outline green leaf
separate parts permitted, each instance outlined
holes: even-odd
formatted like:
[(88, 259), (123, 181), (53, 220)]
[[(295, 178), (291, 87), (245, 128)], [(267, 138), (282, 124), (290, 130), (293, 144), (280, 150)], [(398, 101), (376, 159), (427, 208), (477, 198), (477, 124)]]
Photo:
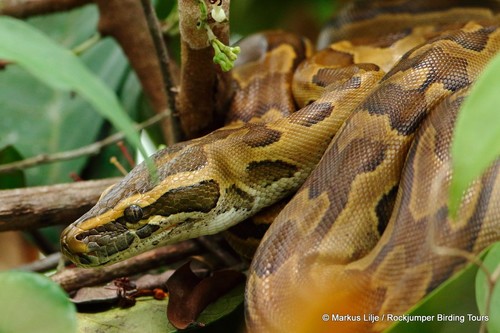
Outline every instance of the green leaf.
[[(475, 293), (474, 282), (478, 269), (477, 265), (469, 264), (462, 270), (446, 281), (428, 295), (420, 302), (413, 307), (407, 314), (409, 315), (434, 316), (433, 320), (423, 322), (419, 321), (407, 322), (400, 321), (395, 323), (383, 333), (418, 333), (425, 332), (456, 333), (463, 333), (478, 332), (481, 322), (476, 320), (479, 315), (477, 307), (474, 301), (475, 297)], [(446, 318), (451, 320), (446, 320), (438, 315), (454, 316)], [(476, 317), (470, 319), (469, 315)]]
[[(487, 315), (489, 319), (487, 323), (488, 331), (491, 332), (500, 332), (500, 282), (496, 282), (492, 291), (490, 290), (486, 275), (483, 270), (479, 270), (477, 274), (475, 283), (477, 304), (481, 315)], [(486, 256), (483, 262), (484, 266), (492, 273), (500, 266), (500, 242), (496, 242)], [(488, 296), (491, 292), (491, 300), (489, 313), (486, 313), (486, 307)]]
[(95, 109), (108, 119), (118, 128), (124, 132), (128, 140), (146, 156), (145, 152), (140, 143), (139, 137), (118, 101), (116, 95), (100, 80), (94, 75), (81, 63), (77, 57), (68, 50), (63, 48), (40, 32), (22, 21), (8, 17), (0, 17), (0, 58), (13, 61), (53, 88), (76, 92), (89, 102)]
[(211, 323), (216, 321), (220, 319), (230, 313), (234, 310), (243, 302), (244, 298), (244, 284), (239, 285), (241, 286), (236, 287), (228, 293), (220, 298), (215, 302), (209, 305), (200, 315), (197, 320), (202, 323)]
[[(0, 115), (3, 120), (0, 124), (0, 146), (7, 145), (13, 145), (24, 156), (33, 156), (41, 154), (48, 154), (77, 148), (94, 142), (99, 135), (104, 119), (90, 107), (84, 99), (64, 91), (53, 90), (41, 83), (23, 69), (16, 66), (9, 66), (0, 73)], [(92, 71), (102, 79), (106, 79), (107, 85), (117, 90), (126, 70), (127, 62), (122, 52), (112, 40), (108, 39), (99, 43), (85, 53), (81, 58), (89, 67)], [(65, 182), (69, 180), (70, 172), (79, 173), (86, 163), (88, 156), (67, 161), (48, 164), (25, 170), (28, 186), (34, 186)], [(109, 157), (105, 164), (109, 164)]]
[(98, 24), (99, 13), (96, 5), (84, 6), (68, 11), (57, 12), (45, 15), (34, 16), (26, 20), (31, 25), (42, 32), (61, 45), (67, 48), (74, 48), (87, 40), (92, 36), (96, 34), (96, 28)]
[(39, 274), (24, 272), (17, 272), (12, 271), (0, 273), (0, 332), (5, 333), (15, 332), (18, 333), (71, 333), (76, 332), (76, 311), (74, 306), (69, 300), (65, 292), (56, 284), (44, 276)]
[[(25, 186), (25, 179), (23, 171), (19, 170), (15, 170), (7, 173), (0, 174), (0, 190), (7, 189), (19, 188)], [(13, 162), (18, 161), (23, 159), (22, 155), (12, 146), (6, 146), (0, 150), (0, 165)]]
[[(74, 149), (93, 143), (101, 135), (105, 119), (100, 115), (82, 98), (76, 94), (51, 89), (18, 66), (9, 66), (0, 75), (0, 104), (6, 104), (0, 108), (0, 114), (7, 113), (1, 119), (9, 119), (11, 125), (0, 123), (0, 133), (8, 133), (7, 137), (18, 139), (11, 142), (26, 156), (33, 156), (41, 154), (49, 154)], [(43, 32), (53, 40), (67, 48), (73, 48), (87, 41), (91, 36), (95, 36), (99, 15), (96, 5), (88, 5), (74, 10), (32, 17), (25, 21)], [(127, 68), (127, 61), (121, 49), (112, 39), (108, 37), (79, 55), (80, 60), (97, 76), (113, 90), (118, 91)], [(33, 186), (67, 182), (71, 173), (82, 175), (83, 168), (89, 164), (89, 155), (81, 158), (47, 164), (25, 170), (29, 186)], [(103, 170), (103, 164), (95, 164), (91, 161), (93, 167)], [(29, 96), (29, 98), (20, 98), (13, 100), (12, 96)], [(109, 165), (109, 156), (104, 165)]]
[(472, 88), (469, 97), (465, 100), (457, 120), (452, 144), (453, 176), (450, 191), (450, 202), (449, 206), (451, 216), (456, 216), (460, 201), (464, 192), (473, 180), (481, 175), (486, 169), (500, 154), (500, 113), (498, 107), (500, 103), (500, 95), (498, 91), (498, 85), (500, 74), (500, 55), (497, 55), (486, 68)]
[[(152, 117), (154, 114), (146, 100), (142, 103), (140, 102), (144, 99), (142, 93), (142, 88), (136, 74), (133, 70), (128, 70), (123, 77), (120, 87), (117, 87), (119, 100), (129, 116), (138, 121)], [(108, 161), (114, 156), (128, 171), (131, 167), (128, 161), (117, 145), (105, 146), (98, 155), (92, 157), (87, 165), (83, 176), (88, 179), (106, 178), (123, 176), (115, 166)], [(104, 138), (117, 132), (112, 128), (104, 127), (100, 133)], [(125, 146), (130, 153), (135, 152), (136, 150), (126, 144)], [(146, 115), (142, 114), (147, 111), (151, 111)], [(138, 154), (143, 158), (139, 151)]]
[[(127, 309), (121, 309), (117, 308), (101, 313), (82, 313), (78, 314), (78, 331), (82, 333), (92, 333), (103, 332), (110, 333), (133, 332), (154, 333), (158, 332), (167, 333), (179, 332), (167, 321), (166, 310), (168, 302), (166, 300), (160, 301), (152, 299), (138, 299), (137, 303), (132, 307)], [(243, 302), (244, 288), (243, 284), (231, 291), (212, 304), (207, 307), (198, 319), (201, 323), (209, 324), (213, 323), (229, 314), (237, 308)], [(199, 331), (203, 332), (204, 328)]]
[(133, 332), (142, 332), (147, 333), (162, 332), (166, 333), (177, 332), (168, 322), (165, 312), (167, 302), (149, 299), (137, 302), (133, 307), (126, 309), (115, 308), (108, 311), (96, 313), (78, 313), (78, 332), (83, 333), (90, 333), (105, 332), (110, 333)]

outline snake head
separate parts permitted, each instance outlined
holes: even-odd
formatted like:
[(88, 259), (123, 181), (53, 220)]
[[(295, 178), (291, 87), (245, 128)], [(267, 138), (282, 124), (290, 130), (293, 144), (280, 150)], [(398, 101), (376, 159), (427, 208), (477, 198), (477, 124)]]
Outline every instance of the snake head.
[[(152, 183), (146, 166), (142, 163), (135, 168), (120, 182), (102, 194), (100, 199), (93, 208), (64, 230), (61, 236), (61, 248), (66, 257), (79, 266), (89, 267), (114, 263), (158, 246), (217, 232), (228, 227), (212, 222), (221, 215), (219, 205), (220, 191), (219, 184), (205, 172), (203, 160), (194, 158), (197, 151), (191, 148), (178, 151), (162, 152), (153, 157), (162, 180), (156, 184)], [(184, 158), (183, 154), (191, 156), (188, 160)]]

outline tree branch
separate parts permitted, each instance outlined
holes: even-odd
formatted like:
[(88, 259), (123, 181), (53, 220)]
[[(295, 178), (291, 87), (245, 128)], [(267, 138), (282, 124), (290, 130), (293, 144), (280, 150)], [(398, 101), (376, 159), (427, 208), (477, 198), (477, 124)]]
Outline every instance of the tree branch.
[(92, 3), (92, 0), (4, 0), (0, 0), (0, 14), (20, 18), (24, 18), (36, 15), (39, 15), (68, 10), (88, 4)]
[(109, 266), (102, 267), (101, 269), (94, 269), (78, 268), (66, 269), (52, 276), (51, 279), (55, 282), (61, 285), (63, 289), (69, 292), (78, 289), (82, 287), (94, 285), (106, 282), (116, 278), (143, 272), (155, 267), (175, 262), (189, 256), (201, 253), (202, 249), (196, 242), (190, 240), (179, 243), (155, 249)]
[(172, 111), (170, 119), (170, 128), (168, 134), (167, 143), (170, 145), (179, 141), (181, 137), (179, 119), (175, 112), (176, 108), (175, 102), (174, 83), (171, 73), (171, 60), (165, 44), (156, 14), (150, 0), (141, 0), (141, 2), (146, 19), (149, 31), (154, 44), (162, 75), (164, 88), (167, 94), (167, 100), (169, 109)]
[[(219, 66), (215, 66), (212, 59), (214, 55), (213, 51), (208, 41), (206, 30), (197, 28), (197, 23), (200, 18), (200, 12), (197, 0), (178, 0), (181, 38), (181, 76), (180, 89), (177, 101), (177, 106), (183, 131), (188, 139), (203, 135), (214, 129), (216, 125), (216, 117), (221, 111), (228, 98), (230, 87), (228, 74), (221, 71)], [(209, 24), (217, 38), (225, 44), (229, 43), (229, 23), (218, 23), (211, 20)], [(229, 17), (229, 0), (222, 0), (222, 7)], [(208, 7), (210, 3), (206, 2)]]
[(44, 273), (48, 271), (56, 268), (63, 255), (59, 252), (48, 255), (44, 258), (38, 260), (24, 265), (15, 267), (16, 270)]
[(103, 191), (108, 187), (118, 182), (121, 178), (113, 178), (109, 179), (94, 181), (85, 181), (66, 184), (62, 184), (0, 191), (0, 231), (33, 229), (60, 224), (68, 225), (89, 210), (97, 201)]
[[(100, 12), (100, 18), (98, 28), (101, 34), (113, 37), (120, 45), (127, 56), (132, 66), (140, 79), (143, 89), (151, 104), (155, 112), (159, 113), (168, 108), (167, 91), (174, 87), (169, 87), (165, 88), (165, 83), (162, 76), (160, 61), (157, 56), (155, 45), (149, 31), (148, 26), (140, 0), (95, 0)], [(165, 139), (168, 145), (175, 143), (176, 139), (174, 135), (175, 132), (172, 114), (162, 122), (162, 126)]]

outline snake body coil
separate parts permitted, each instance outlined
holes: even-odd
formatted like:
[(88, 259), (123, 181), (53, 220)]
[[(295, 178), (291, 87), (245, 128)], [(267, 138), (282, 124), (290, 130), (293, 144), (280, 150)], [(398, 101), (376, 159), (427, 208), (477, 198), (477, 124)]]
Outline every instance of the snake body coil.
[[(246, 318), (250, 332), (370, 332), (383, 330), (391, 322), (358, 320), (324, 321), (320, 318), (326, 313), (355, 318), (365, 315), (402, 314), (464, 264), (464, 259), (447, 255), (449, 247), (476, 253), (500, 238), (500, 161), (496, 161), (481, 179), (472, 184), (464, 198), (456, 224), (448, 219), (446, 200), (451, 176), (449, 150), (456, 115), (472, 84), (492, 57), (500, 49), (499, 4), (493, 1), (354, 1), (321, 34), (320, 41), (326, 48), (310, 57), (308, 43), (287, 33), (275, 32), (256, 36), (246, 42), (261, 47), (262, 53), (252, 54), (243, 47), (244, 60), (233, 73), (238, 90), (232, 102), (227, 126), (204, 137), (170, 147), (153, 156), (162, 180), (159, 184), (151, 183), (145, 166), (139, 165), (121, 182), (103, 194), (96, 206), (64, 231), (61, 248), (78, 265), (94, 266), (115, 262), (153, 247), (224, 230), (298, 191), (275, 220), (263, 239), (252, 262), (246, 293)], [(301, 109), (294, 112), (296, 102)]]

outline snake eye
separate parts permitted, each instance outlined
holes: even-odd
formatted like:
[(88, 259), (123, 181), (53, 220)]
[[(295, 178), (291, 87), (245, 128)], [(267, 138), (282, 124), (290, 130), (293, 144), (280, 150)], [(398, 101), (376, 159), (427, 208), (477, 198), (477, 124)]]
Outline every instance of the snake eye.
[(141, 207), (137, 205), (133, 204), (124, 209), (124, 216), (127, 221), (131, 223), (136, 223), (140, 221), (142, 219), (143, 215), (143, 211)]

